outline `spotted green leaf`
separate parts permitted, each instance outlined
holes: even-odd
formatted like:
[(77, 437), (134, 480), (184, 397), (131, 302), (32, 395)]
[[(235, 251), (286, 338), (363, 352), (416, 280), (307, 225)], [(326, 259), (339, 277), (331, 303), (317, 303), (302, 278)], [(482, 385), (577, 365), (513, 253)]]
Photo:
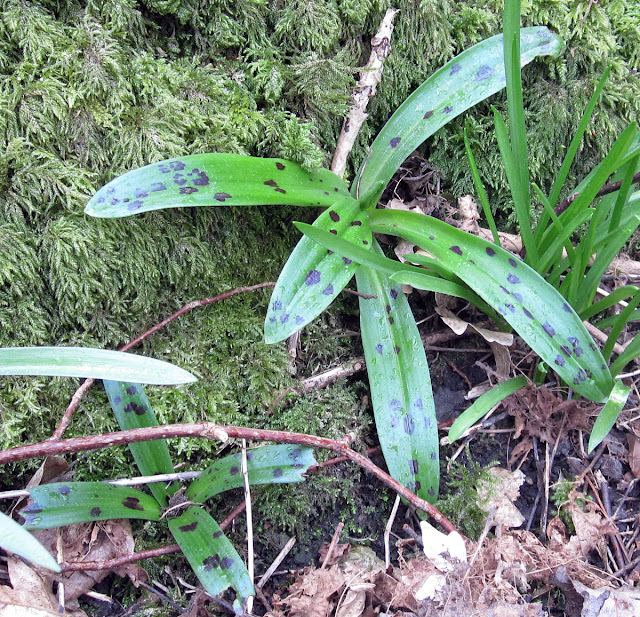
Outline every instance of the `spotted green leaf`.
[[(251, 485), (296, 482), (304, 481), (304, 475), (309, 467), (316, 464), (311, 448), (285, 444), (278, 444), (247, 450), (247, 468), (249, 481)], [(190, 500), (196, 502), (202, 502), (224, 491), (243, 486), (243, 477), (241, 471), (241, 454), (237, 453), (218, 460), (205, 470), (188, 488), (187, 495)]]
[[(400, 106), (377, 136), (360, 170), (352, 192), (356, 192), (358, 196), (367, 196), (379, 182), (385, 187), (402, 163), (421, 143), (456, 116), (505, 87), (506, 83), (503, 52), (503, 35), (497, 35), (481, 42), (458, 55), (431, 76)], [(557, 56), (564, 50), (564, 44), (560, 38), (545, 27), (521, 28), (521, 47), (520, 62), (523, 67), (538, 56), (545, 55)]]
[(588, 445), (588, 451), (589, 453), (601, 443), (614, 425), (628, 398), (632, 390), (628, 387), (620, 380), (616, 380), (608, 401), (598, 416), (591, 432)]
[[(267, 343), (273, 343), (283, 340), (317, 317), (321, 312), (327, 308), (353, 276), (357, 266), (349, 259), (333, 253), (304, 236), (298, 243), (281, 272), (272, 294), (265, 322), (265, 339)], [(336, 202), (316, 219), (313, 226), (324, 230), (360, 246), (370, 247), (372, 236), (366, 216), (361, 210), (358, 201), (348, 197)]]
[[(613, 385), (612, 377), (601, 353), (577, 315), (560, 294), (532, 269), (507, 251), (478, 237), (464, 232), (434, 218), (414, 213), (385, 210), (377, 210), (370, 213), (372, 231), (400, 236), (418, 245), (443, 263), (488, 303), (492, 305), (542, 359), (557, 372), (563, 380), (585, 397), (598, 402), (606, 401)], [(402, 272), (392, 276), (392, 280), (402, 281)]]
[[(142, 385), (125, 382), (117, 382), (105, 380), (104, 385), (111, 405), (121, 430), (158, 426), (157, 418)], [(145, 442), (129, 444), (129, 448), (140, 471), (141, 475), (146, 476), (161, 474), (173, 473), (174, 469), (166, 440), (161, 439)], [(171, 485), (167, 488), (163, 483), (151, 483), (148, 488), (162, 506), (167, 507), (167, 498), (178, 488)]]
[(160, 520), (161, 508), (157, 501), (151, 496), (130, 487), (119, 486), (98, 482), (60, 482), (41, 485), (28, 490), (31, 498), (28, 505), (19, 512), (25, 519), (25, 528), (30, 529), (45, 529), (78, 523), (121, 518), (141, 519), (155, 521)]
[(178, 516), (169, 519), (168, 524), (171, 532), (201, 583), (209, 594), (216, 596), (231, 587), (235, 590), (237, 596), (234, 606), (237, 614), (242, 614), (242, 608), (248, 597), (254, 595), (254, 589), (244, 563), (233, 546), (214, 519), (200, 507), (192, 506)]
[[(390, 475), (424, 499), (434, 503), (438, 494), (440, 472), (437, 424), (428, 364), (418, 329), (407, 300), (399, 285), (392, 283), (386, 275), (366, 267), (360, 267), (356, 274), (359, 293), (378, 296), (370, 299), (359, 298), (362, 341), (366, 360), (377, 432)], [(377, 242), (373, 250), (382, 255)]]
[(40, 375), (107, 379), (158, 384), (180, 384), (196, 381), (195, 377), (187, 371), (162, 361), (129, 353), (99, 349), (68, 347), (21, 347), (0, 349), (0, 375)]
[(212, 153), (187, 156), (155, 163), (129, 172), (115, 179), (100, 189), (87, 204), (84, 212), (95, 217), (115, 218), (153, 210), (178, 207), (234, 205), (270, 205), (331, 206), (338, 197), (349, 195), (344, 181), (330, 171), (323, 169), (310, 173), (294, 163), (285, 160), (260, 158), (231, 154)]
[(23, 527), (5, 514), (0, 512), (0, 548), (11, 552), (36, 564), (59, 573), (61, 568), (52, 556), (36, 538)]

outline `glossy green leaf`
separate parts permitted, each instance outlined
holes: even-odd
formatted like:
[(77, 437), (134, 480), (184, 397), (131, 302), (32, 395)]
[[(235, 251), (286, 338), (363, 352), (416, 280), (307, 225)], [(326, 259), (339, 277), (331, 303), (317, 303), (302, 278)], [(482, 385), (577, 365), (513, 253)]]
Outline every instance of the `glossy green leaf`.
[(240, 614), (247, 597), (254, 595), (254, 589), (244, 563), (233, 546), (214, 519), (202, 507), (192, 506), (177, 517), (168, 519), (169, 528), (202, 585), (209, 594), (216, 596), (231, 587), (236, 591), (237, 597), (233, 608)]
[(418, 245), (452, 269), (461, 279), (489, 304), (494, 307), (536, 353), (579, 393), (592, 400), (602, 402), (606, 400), (613, 385), (613, 380), (601, 353), (579, 318), (562, 296), (533, 270), (513, 255), (503, 249), (476, 236), (468, 234), (432, 217), (401, 211), (377, 210), (370, 213), (370, 220), (373, 231), (400, 236)]
[(11, 552), (36, 564), (56, 572), (60, 572), (60, 567), (54, 558), (34, 536), (22, 526), (5, 514), (0, 512), (0, 548)]
[(613, 389), (607, 402), (597, 418), (590, 435), (588, 446), (589, 453), (601, 443), (614, 425), (628, 398), (632, 390), (628, 387), (620, 380), (616, 380)]
[[(247, 468), (250, 485), (296, 482), (304, 481), (304, 475), (311, 466), (316, 464), (312, 448), (286, 444), (278, 444), (247, 450)], [(187, 490), (187, 496), (192, 501), (200, 503), (224, 491), (243, 486), (243, 477), (241, 471), (241, 456), (239, 452), (225, 457), (215, 462), (193, 481)]]
[(87, 214), (98, 217), (115, 218), (158, 209), (180, 207), (234, 205), (270, 205), (331, 206), (339, 197), (349, 195), (346, 186), (340, 178), (325, 168), (315, 172), (308, 172), (296, 164), (285, 160), (252, 157), (233, 154), (212, 153), (187, 156), (155, 163), (129, 172), (115, 179), (103, 187), (94, 195), (85, 208)]
[(44, 529), (85, 522), (123, 518), (140, 519), (156, 521), (160, 520), (161, 510), (160, 505), (153, 497), (133, 488), (97, 482), (62, 482), (41, 485), (28, 490), (31, 498), (28, 505), (19, 512), (25, 519), (25, 528), (30, 529)]
[[(497, 35), (481, 42), (457, 56), (432, 75), (402, 104), (383, 128), (375, 140), (354, 184), (357, 195), (366, 195), (378, 181), (385, 186), (402, 163), (421, 143), (452, 119), (484, 99), (504, 88), (506, 81), (503, 53), (503, 35)], [(564, 42), (545, 27), (532, 27), (521, 29), (521, 49), (520, 62), (523, 67), (539, 55), (558, 55), (564, 50)]]
[[(157, 418), (142, 385), (125, 382), (117, 382), (105, 380), (104, 386), (113, 410), (121, 430), (159, 426)], [(156, 440), (129, 444), (129, 448), (140, 471), (141, 475), (148, 476), (173, 473), (174, 469), (166, 439)], [(161, 483), (150, 483), (149, 488), (154, 496), (163, 507), (167, 507), (167, 498), (177, 490), (177, 486), (172, 485), (168, 487)]]
[[(359, 293), (378, 296), (371, 299), (359, 298), (361, 331), (378, 437), (390, 475), (419, 496), (431, 502), (437, 499), (440, 473), (437, 422), (428, 365), (420, 335), (406, 297), (399, 285), (390, 282), (387, 275), (362, 266), (356, 274)], [(377, 242), (373, 250), (382, 254)]]
[[(327, 308), (352, 277), (357, 267), (351, 260), (332, 253), (307, 237), (302, 237), (298, 243), (281, 272), (272, 294), (265, 322), (265, 339), (267, 343), (274, 343), (285, 339), (311, 321)], [(313, 226), (331, 233), (359, 246), (370, 247), (372, 237), (367, 218), (357, 201), (349, 197), (338, 201), (316, 219)]]
[(197, 381), (196, 377), (183, 369), (162, 361), (129, 353), (99, 349), (68, 347), (17, 347), (0, 349), (0, 375), (38, 375), (106, 379), (157, 384), (181, 384)]
[(527, 379), (523, 376), (520, 376), (507, 380), (498, 385), (493, 387), (475, 400), (473, 404), (462, 413), (455, 421), (449, 430), (448, 437), (451, 443), (458, 439), (472, 426), (483, 417), (495, 406), (508, 396), (517, 390), (527, 385)]

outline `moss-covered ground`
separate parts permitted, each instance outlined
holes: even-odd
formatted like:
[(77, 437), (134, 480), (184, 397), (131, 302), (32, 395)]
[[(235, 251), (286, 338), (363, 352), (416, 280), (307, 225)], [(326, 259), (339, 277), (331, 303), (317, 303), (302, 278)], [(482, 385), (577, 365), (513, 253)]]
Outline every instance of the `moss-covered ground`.
[[(87, 200), (103, 183), (132, 168), (173, 156), (212, 151), (283, 157), (312, 168), (329, 163), (357, 67), (368, 58), (368, 43), (390, 1), (378, 0), (2, 0), (0, 19), (0, 303), (0, 345), (82, 345), (117, 348), (190, 301), (237, 287), (275, 279), (297, 237), (290, 220), (312, 220), (315, 212), (277, 208), (217, 208), (155, 212), (124, 220), (96, 220), (82, 214)], [(338, 385), (296, 401), (271, 416), (265, 413), (276, 394), (293, 383), (285, 344), (265, 346), (261, 332), (269, 292), (258, 292), (196, 310), (145, 342), (138, 351), (177, 363), (198, 375), (199, 383), (183, 388), (148, 388), (150, 398), (162, 422), (215, 421), (338, 436), (354, 429), (362, 443), (372, 436), (370, 415), (360, 402), (366, 386), (358, 382)], [(614, 66), (572, 177), (580, 178), (598, 161), (621, 129), (639, 112), (640, 4), (626, 0), (588, 1), (549, 0), (523, 3), (523, 25), (547, 24), (566, 38), (568, 51), (558, 60), (542, 60), (523, 72), (533, 177), (547, 189), (592, 90), (607, 64)], [(398, 104), (435, 69), (459, 51), (500, 30), (501, 2), (441, 0), (400, 0), (391, 55), (347, 174), (364, 158), (367, 145)], [(486, 103), (443, 128), (426, 146), (425, 155), (445, 177), (445, 189), (454, 197), (473, 190), (460, 130), (467, 127), (480, 170), (502, 223), (509, 222), (509, 201)], [(75, 380), (0, 378), (0, 445), (4, 448), (49, 437), (77, 385)], [(286, 500), (281, 489), (265, 496), (262, 517), (286, 528), (302, 527), (337, 499), (355, 512), (354, 496), (339, 492), (358, 475), (351, 472), (317, 480), (296, 494), (307, 498)], [(309, 373), (359, 353), (357, 340), (335, 337), (343, 312), (355, 313), (354, 298), (342, 299), (301, 336)], [(67, 436), (96, 433), (116, 428), (104, 395), (97, 386), (83, 401)], [(78, 457), (77, 477), (92, 478), (133, 474), (125, 449)], [(173, 443), (176, 460), (198, 466), (215, 454), (213, 445), (184, 441)], [(3, 471), (1, 484), (14, 487), (37, 462)], [(504, 111), (504, 97), (498, 94), (490, 102)]]

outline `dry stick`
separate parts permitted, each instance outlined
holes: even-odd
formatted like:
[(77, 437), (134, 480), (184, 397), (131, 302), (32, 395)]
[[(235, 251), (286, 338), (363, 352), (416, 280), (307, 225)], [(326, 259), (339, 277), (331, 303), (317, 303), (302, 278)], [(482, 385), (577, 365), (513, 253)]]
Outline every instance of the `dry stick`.
[(393, 524), (395, 520), (398, 508), (400, 501), (400, 497), (396, 496), (392, 510), (392, 511), (385, 527), (384, 536), (385, 560), (385, 567), (389, 569), (390, 563), (390, 535)]
[(324, 570), (328, 564), (332, 556), (341, 534), (344, 527), (344, 522), (339, 522), (336, 528), (323, 562), (320, 570)]
[(296, 542), (296, 537), (291, 537), (264, 574), (257, 583), (256, 587), (261, 588), (265, 585), (291, 550)]
[[(196, 308), (230, 298), (241, 293), (258, 290), (267, 287), (274, 287), (276, 282), (265, 282), (256, 285), (245, 287), (239, 287), (221, 294), (217, 296), (191, 302), (184, 305), (181, 309), (154, 326), (119, 349), (118, 351), (124, 352), (134, 347), (148, 337), (161, 329), (179, 317)], [(95, 379), (91, 378), (85, 380), (74, 394), (67, 409), (60, 422), (50, 439), (55, 440), (60, 439), (71, 421), (72, 416), (80, 401), (84, 395), (94, 383)]]
[(91, 450), (161, 439), (189, 437), (222, 440), (233, 438), (294, 444), (331, 450), (339, 455), (343, 455), (364, 468), (417, 508), (427, 513), (448, 532), (457, 531), (454, 525), (431, 504), (417, 496), (374, 464), (364, 456), (348, 447), (355, 437), (350, 434), (339, 440), (304, 434), (279, 431), (220, 425), (208, 422), (189, 424), (176, 424), (133, 429), (112, 433), (55, 441), (48, 440), (40, 443), (16, 447), (0, 452), (0, 465), (37, 457), (47, 456)]
[(352, 96), (352, 106), (343, 125), (338, 141), (331, 166), (331, 171), (342, 177), (346, 169), (346, 161), (352, 149), (359, 131), (367, 116), (365, 111), (369, 101), (375, 94), (378, 83), (381, 81), (384, 61), (391, 52), (390, 40), (394, 27), (393, 23), (395, 15), (398, 11), (394, 9), (388, 9), (380, 24), (378, 32), (371, 41), (372, 49), (368, 63), (361, 72)]
[[(246, 439), (242, 439), (241, 461), (244, 489), (244, 501), (246, 512), (247, 534), (247, 540), (248, 560), (247, 569), (252, 586), (254, 582), (254, 554), (253, 531), (253, 527), (251, 503), (251, 492), (248, 474), (247, 455), (247, 448)], [(247, 597), (247, 612), (252, 613), (253, 607), (253, 596)]]

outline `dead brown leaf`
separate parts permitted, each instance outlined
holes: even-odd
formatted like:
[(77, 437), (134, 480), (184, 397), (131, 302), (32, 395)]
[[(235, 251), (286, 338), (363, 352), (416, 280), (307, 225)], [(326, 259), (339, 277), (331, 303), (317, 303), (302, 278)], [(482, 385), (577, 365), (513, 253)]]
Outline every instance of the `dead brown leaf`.
[(345, 584), (345, 576), (336, 565), (324, 570), (314, 568), (305, 570), (289, 588), (290, 595), (274, 605), (278, 608), (285, 604), (290, 606), (289, 617), (329, 617), (338, 599), (338, 593)]

